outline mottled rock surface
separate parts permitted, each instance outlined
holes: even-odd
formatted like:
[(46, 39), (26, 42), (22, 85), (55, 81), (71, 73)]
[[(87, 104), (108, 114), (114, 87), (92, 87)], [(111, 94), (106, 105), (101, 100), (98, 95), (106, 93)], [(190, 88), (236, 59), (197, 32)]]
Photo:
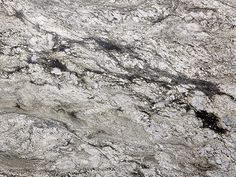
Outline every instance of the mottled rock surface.
[(16, 176), (24, 177), (141, 177), (235, 177), (236, 171), (236, 0), (230, 0), (33, 0), (0, 0), (0, 177)]

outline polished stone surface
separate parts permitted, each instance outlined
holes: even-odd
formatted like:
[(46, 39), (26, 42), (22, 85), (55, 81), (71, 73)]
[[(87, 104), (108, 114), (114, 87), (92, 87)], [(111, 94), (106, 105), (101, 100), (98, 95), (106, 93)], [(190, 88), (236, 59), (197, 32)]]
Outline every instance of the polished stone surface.
[(234, 177), (236, 172), (236, 27), (236, 0), (0, 0), (0, 1), (0, 177), (16, 176), (51, 177), (187, 177)]

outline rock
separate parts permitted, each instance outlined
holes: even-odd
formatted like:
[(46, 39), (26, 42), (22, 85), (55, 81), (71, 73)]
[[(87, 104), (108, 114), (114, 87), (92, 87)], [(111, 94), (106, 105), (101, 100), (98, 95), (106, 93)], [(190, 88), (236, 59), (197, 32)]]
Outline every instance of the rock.
[(92, 177), (134, 177), (169, 176), (198, 177), (203, 176), (216, 177), (235, 176), (236, 144), (236, 88), (236, 27), (236, 3), (232, 0), (223, 1), (219, 0), (151, 0), (147, 1), (135, 0), (86, 1), (60, 0), (1, 0), (0, 5), (0, 148), (0, 176), (61, 177), (65, 176)]

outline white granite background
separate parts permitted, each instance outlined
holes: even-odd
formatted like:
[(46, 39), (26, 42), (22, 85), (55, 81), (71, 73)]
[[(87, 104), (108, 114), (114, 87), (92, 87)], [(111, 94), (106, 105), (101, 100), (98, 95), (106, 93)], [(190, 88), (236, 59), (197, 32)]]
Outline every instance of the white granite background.
[(236, 173), (236, 46), (236, 0), (62, 0), (0, 0), (0, 177), (54, 177), (190, 177), (234, 177)]

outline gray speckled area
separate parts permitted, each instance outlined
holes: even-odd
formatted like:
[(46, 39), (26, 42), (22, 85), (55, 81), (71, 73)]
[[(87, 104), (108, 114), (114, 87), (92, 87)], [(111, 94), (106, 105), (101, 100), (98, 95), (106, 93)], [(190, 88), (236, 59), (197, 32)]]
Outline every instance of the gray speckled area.
[(34, 0), (0, 0), (0, 177), (145, 177), (234, 177), (236, 173), (236, 30), (236, 0), (230, 0)]

